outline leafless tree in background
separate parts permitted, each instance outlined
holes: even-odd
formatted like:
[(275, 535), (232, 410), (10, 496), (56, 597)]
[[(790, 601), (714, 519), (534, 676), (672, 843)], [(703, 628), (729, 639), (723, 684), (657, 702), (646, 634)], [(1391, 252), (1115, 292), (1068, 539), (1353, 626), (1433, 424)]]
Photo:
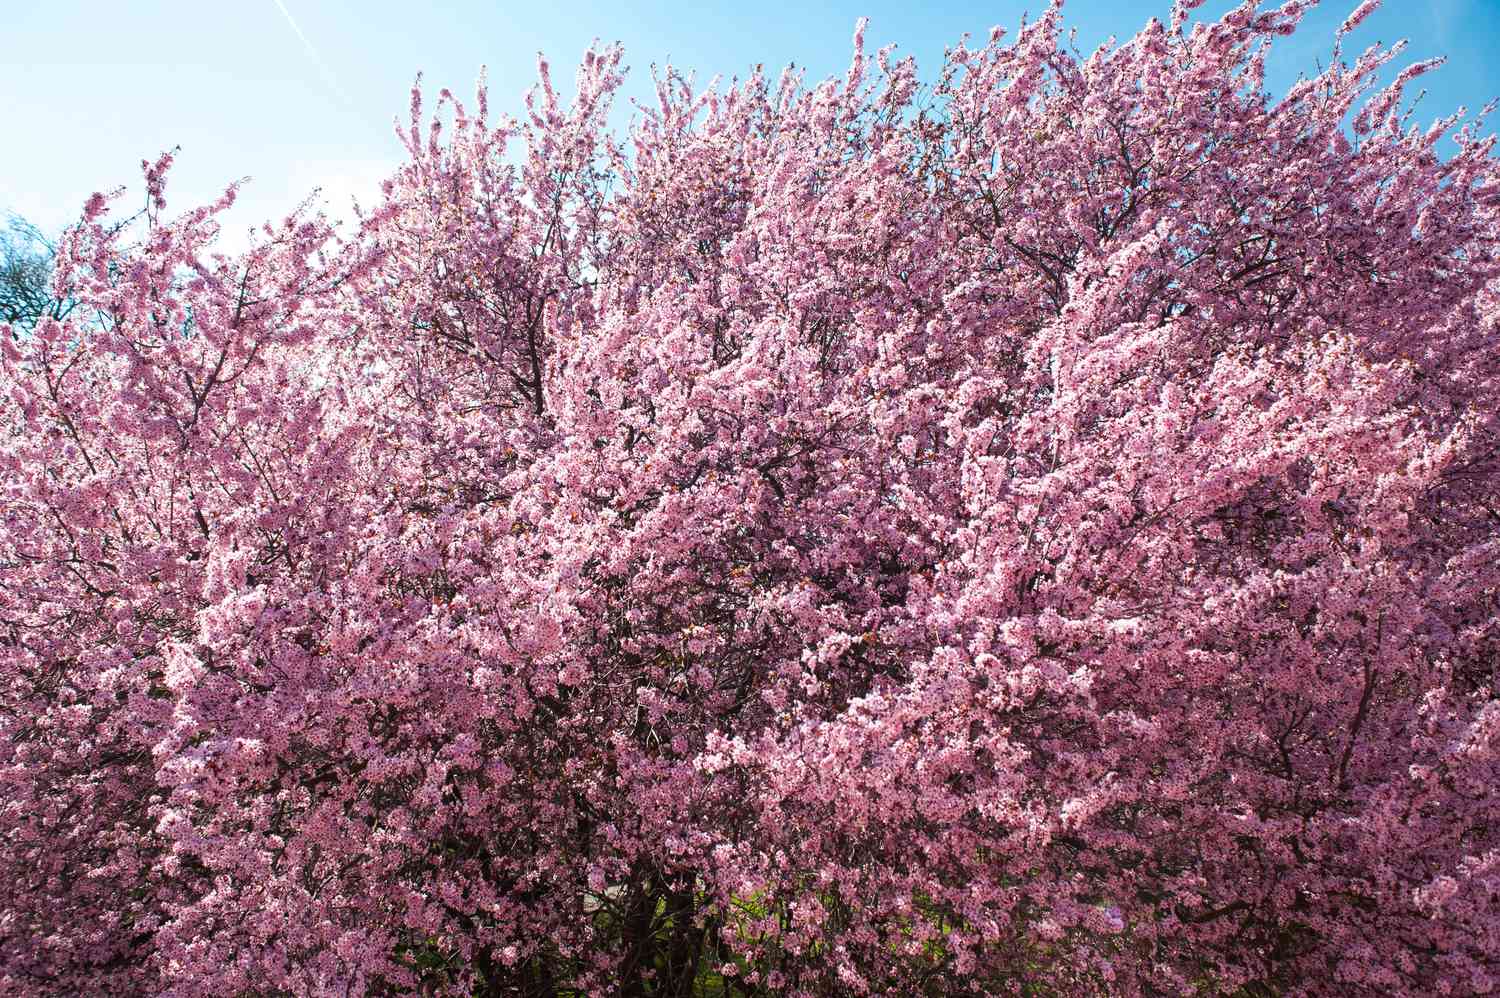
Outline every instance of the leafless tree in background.
[(61, 319), (73, 310), (76, 303), (70, 296), (57, 297), (50, 286), (56, 245), (34, 225), (19, 216), (11, 214), (0, 231), (0, 322), (30, 328), (43, 318)]

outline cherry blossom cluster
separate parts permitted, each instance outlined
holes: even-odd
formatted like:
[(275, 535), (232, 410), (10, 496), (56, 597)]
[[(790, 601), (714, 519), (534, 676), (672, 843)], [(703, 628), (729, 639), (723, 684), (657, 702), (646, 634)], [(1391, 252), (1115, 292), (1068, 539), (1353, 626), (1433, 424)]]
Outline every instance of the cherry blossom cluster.
[(1479, 995), (1500, 992), (1500, 166), (1481, 121), (1457, 115), (1423, 127), (1408, 109), (1421, 62), (1380, 85), (1401, 46), (1344, 52), (1344, 38), (1378, 3), (1361, 3), (1311, 72), (1283, 95), (1265, 91), (1266, 53), (1314, 4), (1245, 2), (1215, 22), (1184, 0), (1125, 43), (1077, 52), (1055, 3), (1016, 31), (956, 44), (931, 82), (889, 48), (867, 54), (860, 23), (848, 74), (814, 83), (791, 71), (700, 86), (668, 67), (622, 138), (607, 123), (624, 72), (618, 47), (592, 49), (563, 93), (544, 63), (518, 118), (414, 87), (402, 165), (348, 233), (309, 208), (265, 229), (244, 254), (215, 251), (220, 202), (171, 216), (165, 194), (171, 156), (145, 164), (146, 207), (126, 217), (119, 193), (96, 195), (61, 244), (57, 286), (81, 304), (64, 320), (0, 331), (0, 995), (340, 995)]

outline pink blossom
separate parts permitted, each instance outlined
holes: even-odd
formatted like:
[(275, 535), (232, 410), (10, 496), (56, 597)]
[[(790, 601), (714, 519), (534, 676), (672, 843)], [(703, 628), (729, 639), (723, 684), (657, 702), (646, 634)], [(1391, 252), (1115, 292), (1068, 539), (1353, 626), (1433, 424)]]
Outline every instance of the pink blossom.
[(924, 90), (912, 61), (865, 56), (862, 21), (847, 74), (811, 85), (797, 71), (705, 87), (668, 66), (628, 135), (608, 130), (623, 71), (618, 47), (590, 49), (568, 93), (543, 62), (519, 119), (493, 118), (482, 82), (473, 114), (446, 90), (425, 112), (419, 80), (400, 132), (409, 154), (351, 240), (298, 213), (242, 255), (216, 256), (211, 237), (231, 195), (175, 218), (165, 214), (171, 153), (144, 165), (148, 212), (120, 227), (99, 194), (61, 243), (58, 281), (81, 307), (0, 345), (0, 992), (45, 995), (687, 993), (682, 961), (762, 994), (1492, 994), (1500, 958), (1500, 544), (1494, 498), (1500, 473), (1500, 166), (1471, 124), (1404, 127), (1405, 90), (1427, 63), (1375, 83), (1398, 49), (1336, 61), (1277, 101), (1263, 92), (1264, 45), (1295, 30), (1311, 4), (1242, 4), (1219, 21), (1189, 26), (1190, 0), (1132, 40), (1081, 59), (1067, 42), (1059, 3), (1014, 34), (955, 49)]

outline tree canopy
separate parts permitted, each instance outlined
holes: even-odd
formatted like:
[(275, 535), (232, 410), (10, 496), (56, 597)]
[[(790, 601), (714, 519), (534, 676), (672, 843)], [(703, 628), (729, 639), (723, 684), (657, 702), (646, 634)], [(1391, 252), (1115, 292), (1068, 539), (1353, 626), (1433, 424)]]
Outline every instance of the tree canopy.
[(441, 91), (433, 114), (413, 89), (403, 165), (346, 239), (310, 211), (269, 226), (245, 253), (215, 253), (217, 204), (167, 213), (168, 155), (145, 166), (146, 210), (122, 228), (115, 195), (96, 195), (58, 245), (57, 277), (78, 307), (0, 332), (0, 992), (36, 995), (1409, 995), (1494, 993), (1500, 968), (1500, 522), (1497, 160), (1477, 121), (1415, 125), (1402, 95), (1427, 63), (1376, 84), (1399, 48), (1342, 53), (1344, 26), (1323, 69), (1276, 96), (1262, 82), (1267, 45), (1294, 30), (1309, 0), (1268, 9), (1250, 0), (1215, 23), (1191, 23), (1189, 1), (1121, 45), (1074, 52), (1056, 4), (1016, 32), (955, 45), (930, 87), (888, 49), (867, 55), (859, 26), (847, 75), (809, 85), (792, 71), (698, 89), (670, 68), (623, 139), (605, 123), (622, 75), (617, 47), (588, 51), (566, 99), (543, 63), (517, 120)]

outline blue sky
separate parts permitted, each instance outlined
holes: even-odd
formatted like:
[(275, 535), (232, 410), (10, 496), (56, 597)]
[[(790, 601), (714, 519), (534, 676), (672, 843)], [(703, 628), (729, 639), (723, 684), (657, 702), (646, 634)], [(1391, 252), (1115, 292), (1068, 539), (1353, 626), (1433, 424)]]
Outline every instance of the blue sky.
[[(869, 49), (891, 42), (916, 57), (924, 80), (932, 79), (945, 47), (966, 31), (981, 39), (993, 23), (1013, 29), (1024, 11), (1036, 15), (1046, 0), (914, 4), (879, 1), (676, 3), (582, 0), (558, 7), (541, 0), (458, 0), (438, 5), (358, 0), (36, 0), (20, 3), (5, 13), (6, 57), (0, 64), (0, 96), (10, 141), (0, 166), (0, 212), (15, 211), (51, 230), (74, 218), (90, 191), (139, 182), (138, 162), (176, 145), (182, 148), (168, 193), (178, 208), (210, 198), (236, 177), (251, 177), (228, 221), (229, 242), (258, 220), (281, 215), (319, 185), (338, 214), (352, 192), (368, 196), (402, 156), (390, 120), (404, 110), (412, 77), (422, 69), (431, 92), (444, 85), (468, 95), (481, 65), (489, 66), (492, 110), (515, 113), (534, 76), (535, 53), (546, 51), (560, 87), (590, 40), (621, 41), (630, 73), (625, 95), (645, 96), (652, 61), (729, 77), (759, 62), (777, 68), (792, 60), (817, 78), (847, 67), (852, 28), (859, 15), (870, 16)], [(1427, 120), (1466, 104), (1473, 111), (1500, 94), (1500, 0), (1388, 0), (1346, 46), (1355, 52), (1371, 41), (1410, 39), (1409, 60), (1446, 54), (1449, 64), (1428, 77), (1419, 116)], [(1065, 16), (1086, 51), (1110, 35), (1128, 39), (1151, 15), (1165, 17), (1171, 0), (1067, 0)], [(1298, 36), (1283, 43), (1270, 68), (1273, 91), (1328, 54), (1333, 30), (1358, 0), (1323, 0)], [(1216, 16), (1234, 5), (1233, 0), (1210, 0), (1199, 15)]]

